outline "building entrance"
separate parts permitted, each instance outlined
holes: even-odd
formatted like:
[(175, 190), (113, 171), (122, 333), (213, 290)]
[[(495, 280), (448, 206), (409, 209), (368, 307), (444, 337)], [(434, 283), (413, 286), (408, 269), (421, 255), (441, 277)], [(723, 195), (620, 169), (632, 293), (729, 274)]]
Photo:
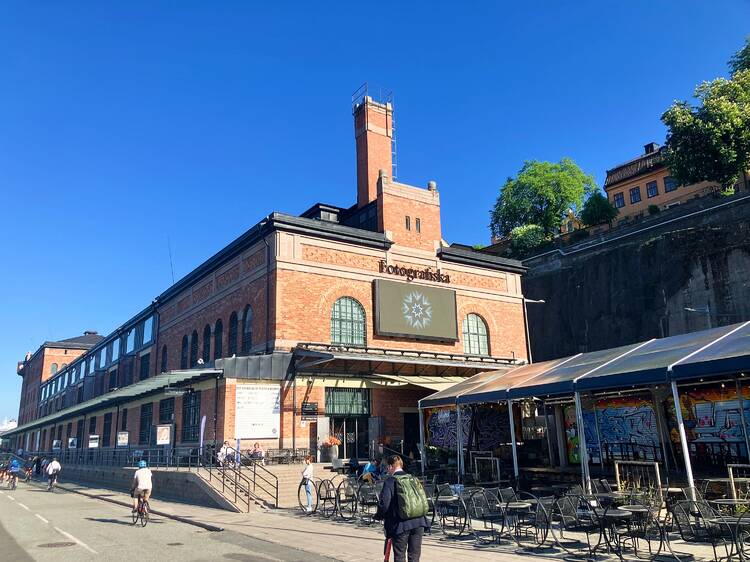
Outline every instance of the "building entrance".
[(369, 434), (368, 424), (369, 416), (363, 414), (362, 416), (332, 417), (331, 422), (332, 434), (338, 438), (342, 444), (339, 448), (339, 458), (349, 460), (354, 454), (359, 459), (364, 459), (368, 458)]

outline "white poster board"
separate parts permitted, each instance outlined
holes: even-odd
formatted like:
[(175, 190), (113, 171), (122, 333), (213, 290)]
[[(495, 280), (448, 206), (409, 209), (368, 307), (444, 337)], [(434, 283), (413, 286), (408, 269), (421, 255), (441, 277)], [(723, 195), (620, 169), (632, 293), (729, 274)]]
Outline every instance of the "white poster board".
[(171, 424), (166, 425), (156, 425), (156, 443), (158, 446), (165, 445), (170, 445), (171, 441)]
[(129, 432), (127, 431), (121, 431), (117, 433), (117, 447), (127, 447), (129, 444)]
[(280, 384), (237, 384), (236, 389), (235, 412), (235, 439), (264, 439), (278, 438), (280, 431)]
[(89, 449), (98, 448), (99, 446), (100, 435), (89, 435), (88, 447)]

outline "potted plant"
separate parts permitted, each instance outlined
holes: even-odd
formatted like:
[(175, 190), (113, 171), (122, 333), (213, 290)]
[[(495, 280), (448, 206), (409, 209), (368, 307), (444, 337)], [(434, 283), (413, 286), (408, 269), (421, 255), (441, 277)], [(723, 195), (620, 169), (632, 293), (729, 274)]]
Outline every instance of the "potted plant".
[(321, 442), (320, 446), (322, 454), (322, 462), (332, 462), (334, 458), (338, 458), (338, 448), (342, 441), (333, 435), (329, 435)]

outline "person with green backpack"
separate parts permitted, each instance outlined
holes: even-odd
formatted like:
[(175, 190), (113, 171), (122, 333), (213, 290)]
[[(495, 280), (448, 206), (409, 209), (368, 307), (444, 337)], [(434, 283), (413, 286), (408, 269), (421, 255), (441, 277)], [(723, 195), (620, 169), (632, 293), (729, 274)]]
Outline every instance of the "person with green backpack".
[(385, 479), (379, 500), (378, 509), (374, 519), (384, 520), (384, 530), (387, 541), (392, 541), (392, 547), (394, 554), (394, 562), (406, 562), (408, 552), (408, 562), (419, 562), (420, 558), (423, 533), (429, 526), (426, 516), (429, 508), (426, 494), (420, 481), (412, 475), (406, 473), (403, 469), (403, 461), (399, 455), (392, 455), (387, 458), (388, 473), (391, 477)]

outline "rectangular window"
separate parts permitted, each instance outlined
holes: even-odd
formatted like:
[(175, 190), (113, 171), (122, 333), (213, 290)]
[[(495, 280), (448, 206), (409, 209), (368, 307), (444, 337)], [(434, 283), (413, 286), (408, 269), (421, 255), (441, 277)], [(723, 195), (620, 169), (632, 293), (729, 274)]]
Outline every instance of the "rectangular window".
[(89, 434), (95, 434), (96, 430), (96, 418), (97, 417), (93, 416), (89, 419)]
[(139, 444), (149, 444), (150, 440), (153, 415), (153, 404), (151, 403), (141, 405), (140, 412), (139, 442)]
[(117, 376), (117, 370), (115, 369), (109, 373), (109, 383), (108, 390), (112, 390), (118, 387)]
[(325, 407), (326, 415), (369, 415), (371, 411), (370, 389), (325, 388)]
[(666, 176), (663, 181), (664, 181), (664, 188), (665, 192), (670, 192), (676, 190), (678, 187), (677, 181), (673, 178), (669, 176)]
[(411, 220), (409, 216), (406, 216), (405, 219), (405, 226), (406, 230), (411, 230)]
[[(66, 433), (66, 437), (69, 438), (73, 437), (72, 432), (72, 422), (70, 422), (67, 424)], [(65, 446), (67, 449), (67, 442), (66, 440)]]
[(111, 412), (104, 415), (103, 428), (101, 440), (102, 444), (102, 447), (110, 447), (110, 442), (112, 426), (112, 414)]
[(198, 442), (200, 419), (200, 403), (201, 391), (197, 391), (183, 395), (182, 438), (182, 442)]
[(133, 377), (134, 365), (133, 361), (128, 362), (125, 366), (124, 371), (124, 375), (123, 386), (127, 386), (133, 384)]
[(622, 192), (614, 194), (614, 206), (619, 209), (625, 206), (624, 194)]
[(657, 196), (659, 194), (658, 189), (658, 185), (656, 181), (651, 181), (653, 182), (649, 182), (646, 184), (647, 190), (647, 197), (650, 198)]
[(640, 188), (641, 187), (637, 186), (635, 187), (630, 189), (629, 191), (631, 204), (633, 204), (641, 201), (641, 195)]
[(84, 427), (84, 421), (81, 419), (82, 420), (78, 420), (76, 430), (76, 435), (78, 442), (78, 448), (82, 448), (83, 437)]
[(417, 233), (421, 233), (421, 221), (419, 217), (415, 218), (415, 228)]
[(100, 349), (96, 356), (96, 369), (103, 369), (106, 364), (106, 348), (101, 348), (103, 349)]
[(135, 345), (135, 341), (136, 331), (134, 327), (127, 333), (126, 343), (126, 347), (125, 352), (130, 353), (134, 351)]
[(150, 367), (150, 353), (141, 356), (140, 361), (139, 380), (144, 380), (149, 377)]
[(159, 401), (159, 423), (170, 423), (174, 421), (174, 398), (169, 398)]
[(120, 342), (119, 338), (113, 341), (111, 345), (112, 352), (111, 357), (111, 361), (113, 362), (117, 361), (120, 355)]
[(151, 342), (152, 338), (153, 326), (153, 316), (152, 316), (143, 321), (143, 331), (142, 344), (145, 345)]
[(121, 410), (120, 417), (120, 431), (127, 431), (128, 412), (128, 408), (124, 408)]
[(84, 400), (84, 386), (80, 385), (77, 390), (77, 392), (76, 403), (81, 404)]

